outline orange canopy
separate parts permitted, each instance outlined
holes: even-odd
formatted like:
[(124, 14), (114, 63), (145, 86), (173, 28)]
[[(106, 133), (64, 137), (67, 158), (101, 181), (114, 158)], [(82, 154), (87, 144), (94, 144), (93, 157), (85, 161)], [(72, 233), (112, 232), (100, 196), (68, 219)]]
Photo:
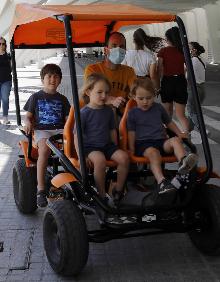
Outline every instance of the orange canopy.
[(124, 26), (146, 24), (150, 23), (169, 22), (175, 20), (175, 15), (146, 9), (140, 7), (127, 4), (104, 4), (81, 5), (40, 5), (20, 4), (16, 5), (15, 15), (10, 30), (10, 39), (14, 36), (14, 43), (16, 48), (39, 47), (46, 45), (65, 45), (65, 32), (63, 22), (59, 21), (56, 16), (61, 15), (72, 15), (73, 19), (71, 23), (73, 46), (92, 46), (104, 44), (105, 40), (106, 31), (109, 26), (112, 27), (111, 31), (116, 31)]

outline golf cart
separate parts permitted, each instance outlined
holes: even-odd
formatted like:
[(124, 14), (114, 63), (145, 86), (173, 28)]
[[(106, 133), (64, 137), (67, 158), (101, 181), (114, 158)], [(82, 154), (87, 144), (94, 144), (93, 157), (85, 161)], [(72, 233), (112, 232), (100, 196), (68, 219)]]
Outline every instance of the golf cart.
[[(60, 6), (18, 4), (16, 10), (14, 20), (10, 30), (12, 63), (17, 120), (17, 124), (21, 127), (18, 86), (15, 57), (15, 49), (67, 48), (73, 104), (62, 135), (53, 136), (46, 141), (52, 152), (47, 171), (48, 182), (52, 183), (53, 189), (48, 191), (51, 201), (45, 211), (43, 222), (43, 231), (44, 245), (49, 262), (54, 271), (63, 275), (76, 275), (81, 272), (87, 261), (90, 242), (102, 243), (112, 239), (133, 237), (172, 232), (188, 232), (191, 239), (198, 249), (207, 254), (213, 255), (220, 252), (220, 187), (206, 183), (211, 177), (220, 178), (217, 174), (212, 171), (212, 160), (200, 104), (184, 25), (180, 17), (167, 13), (149, 10), (132, 5), (106, 4)], [(80, 111), (73, 48), (88, 47), (103, 47), (106, 38), (111, 32), (116, 31), (123, 27), (162, 22), (176, 22), (179, 27), (189, 79), (197, 112), (206, 164), (205, 168), (197, 167), (190, 174), (186, 187), (180, 188), (174, 201), (168, 203), (153, 190), (139, 191), (136, 186), (140, 178), (147, 178), (152, 175), (148, 167), (148, 160), (131, 156), (131, 163), (138, 164), (128, 175), (127, 191), (119, 206), (115, 207), (109, 207), (102, 201), (97, 192), (92, 173), (88, 171), (85, 160), (80, 119)], [(37, 150), (32, 145), (32, 136), (27, 136), (27, 140), (20, 141), (23, 154), (14, 166), (13, 174), (14, 196), (17, 207), (22, 213), (33, 213), (36, 209), (36, 168)], [(106, 191), (117, 176), (114, 162), (107, 162), (106, 185)], [(121, 122), (120, 129), (121, 147), (127, 151), (125, 119), (129, 106), (126, 106), (125, 112)], [(177, 170), (165, 169), (167, 163), (177, 161), (173, 156), (163, 157), (164, 167), (164, 173), (170, 178), (176, 175)], [(91, 230), (87, 227), (86, 219), (91, 216), (96, 216), (100, 224), (98, 229)], [(74, 122), (76, 122), (76, 128), (79, 146), (79, 161), (74, 150), (73, 135)], [(107, 222), (102, 217), (103, 213), (110, 215), (116, 215), (121, 219), (121, 223)], [(196, 147), (185, 139), (185, 145), (189, 151), (196, 152)], [(129, 216), (135, 218), (134, 222), (123, 220)], [(59, 139), (64, 140), (61, 145)]]

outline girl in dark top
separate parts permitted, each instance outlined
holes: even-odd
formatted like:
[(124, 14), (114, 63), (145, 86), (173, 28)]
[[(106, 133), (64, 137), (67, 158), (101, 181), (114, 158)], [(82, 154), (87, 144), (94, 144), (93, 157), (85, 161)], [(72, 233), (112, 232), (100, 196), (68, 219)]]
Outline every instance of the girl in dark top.
[(182, 45), (179, 33), (178, 27), (173, 27), (167, 30), (165, 34), (168, 45), (167, 47), (161, 49), (158, 54), (158, 63), (159, 75), (161, 79), (161, 98), (163, 105), (172, 118), (173, 111), (173, 103), (175, 108), (175, 114), (181, 125), (183, 132), (189, 132), (189, 122), (185, 114), (185, 109), (187, 102), (188, 97), (187, 88), (187, 82), (185, 77), (184, 64), (185, 63), (184, 56), (182, 49)]
[(2, 102), (3, 112), (3, 124), (7, 125), (11, 123), (8, 120), (9, 101), (9, 97), (11, 89), (12, 84), (11, 67), (10, 59), (10, 55), (6, 53), (6, 47), (7, 49), (6, 40), (2, 37), (0, 37), (0, 107)]
[[(117, 135), (113, 111), (111, 107), (106, 105), (107, 98), (111, 90), (111, 83), (101, 74), (94, 73), (87, 77), (82, 92), (83, 97), (87, 105), (81, 109), (81, 123), (83, 135), (84, 149), (88, 166), (94, 166), (94, 178), (100, 197), (108, 204), (109, 199), (105, 191), (106, 160), (114, 160), (117, 164), (117, 181), (112, 192), (113, 197), (116, 203), (120, 200), (123, 195), (123, 190), (129, 167), (129, 159), (127, 153), (117, 147)], [(78, 141), (76, 131), (74, 128), (74, 141), (76, 150), (78, 155)]]

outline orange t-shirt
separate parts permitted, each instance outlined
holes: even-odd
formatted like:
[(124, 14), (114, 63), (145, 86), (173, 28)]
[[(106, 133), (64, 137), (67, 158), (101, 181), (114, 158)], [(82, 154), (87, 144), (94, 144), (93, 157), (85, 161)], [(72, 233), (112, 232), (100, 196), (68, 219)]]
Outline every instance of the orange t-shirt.
[(125, 65), (119, 65), (117, 69), (116, 70), (112, 70), (108, 68), (104, 65), (104, 61), (89, 65), (88, 65), (85, 70), (84, 74), (84, 78), (87, 78), (90, 74), (95, 73), (100, 73), (104, 75), (110, 81), (112, 85), (112, 89), (110, 95), (115, 97), (119, 97), (120, 96), (124, 98), (127, 98), (130, 91), (131, 86), (136, 78), (135, 72), (134, 72), (133, 68), (130, 67)]

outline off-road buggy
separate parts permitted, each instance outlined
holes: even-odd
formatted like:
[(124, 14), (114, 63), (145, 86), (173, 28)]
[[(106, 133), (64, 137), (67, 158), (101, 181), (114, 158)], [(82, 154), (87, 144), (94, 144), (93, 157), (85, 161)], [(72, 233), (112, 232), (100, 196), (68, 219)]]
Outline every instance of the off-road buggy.
[[(17, 120), (17, 124), (21, 127), (18, 86), (15, 57), (15, 49), (60, 48), (67, 48), (73, 103), (69, 116), (65, 126), (63, 135), (51, 137), (47, 142), (52, 151), (47, 171), (48, 187), (52, 182), (53, 188), (48, 191), (51, 202), (45, 210), (43, 221), (43, 235), (46, 254), (52, 268), (58, 273), (65, 275), (76, 275), (81, 272), (87, 261), (89, 249), (89, 242), (101, 243), (112, 239), (132, 237), (171, 232), (187, 232), (198, 249), (207, 254), (213, 255), (220, 252), (220, 187), (207, 183), (211, 177), (220, 177), (212, 171), (212, 160), (199, 100), (188, 45), (186, 32), (181, 18), (171, 14), (144, 9), (136, 6), (128, 5), (105, 4), (61, 6), (35, 5), (21, 4), (16, 7), (15, 16), (10, 30), (13, 73)], [(197, 167), (190, 173), (189, 180), (184, 187), (180, 188), (174, 201), (169, 203), (152, 190), (153, 184), (145, 191), (140, 191), (137, 185), (141, 179), (148, 180), (151, 174), (148, 168), (148, 160), (131, 156), (132, 165), (128, 178), (125, 196), (118, 207), (110, 207), (103, 203), (98, 194), (94, 182), (92, 172), (88, 172), (84, 155), (82, 134), (80, 120), (80, 111), (73, 48), (80, 47), (102, 47), (109, 32), (116, 31), (123, 27), (136, 26), (150, 23), (173, 22), (179, 26), (189, 80), (193, 95), (199, 122), (206, 164), (205, 168)], [(32, 138), (28, 135), (28, 139), (20, 142), (23, 154), (16, 163), (13, 170), (14, 199), (18, 208), (22, 213), (32, 213), (37, 209), (36, 202), (36, 166), (37, 150), (32, 147)], [(117, 176), (114, 162), (107, 162), (106, 183), (106, 191)], [(120, 146), (126, 150), (126, 128), (125, 124), (126, 112), (129, 107), (129, 101), (120, 125)], [(165, 174), (171, 178), (176, 175), (176, 169), (167, 169), (167, 163), (177, 161), (172, 155), (163, 158)], [(91, 230), (87, 226), (85, 218), (91, 216), (96, 216), (99, 223), (99, 228)], [(79, 161), (74, 151), (73, 132), (74, 121), (76, 125), (79, 147)], [(102, 216), (103, 212), (109, 215), (118, 215), (122, 222), (106, 222)], [(185, 143), (189, 151), (195, 152), (197, 148), (185, 139)], [(136, 218), (133, 222), (126, 222), (128, 216)], [(56, 141), (63, 140), (63, 146)]]

